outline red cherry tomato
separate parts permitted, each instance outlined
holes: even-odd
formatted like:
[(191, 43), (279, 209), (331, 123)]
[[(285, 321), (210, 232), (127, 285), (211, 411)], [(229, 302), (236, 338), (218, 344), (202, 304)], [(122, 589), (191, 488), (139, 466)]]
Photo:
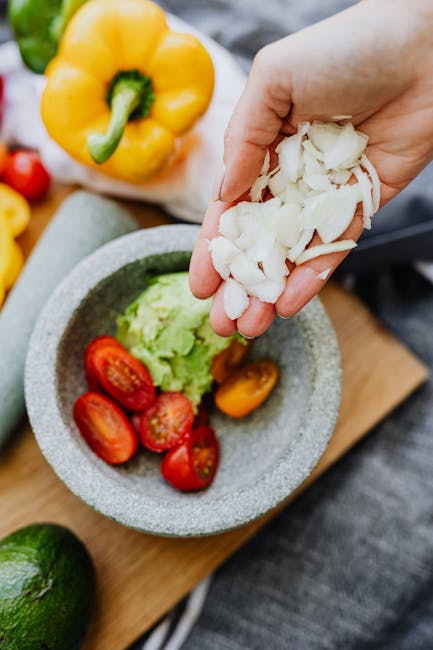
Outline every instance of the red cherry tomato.
[(192, 430), (183, 443), (168, 451), (161, 464), (161, 471), (164, 478), (176, 488), (182, 491), (191, 491), (205, 489), (212, 483), (218, 467), (219, 459), (219, 443), (212, 428), (204, 425)]
[(106, 397), (94, 392), (87, 392), (76, 401), (73, 412), (75, 422), (83, 438), (97, 455), (106, 462), (114, 465), (123, 463), (131, 459), (137, 450), (138, 442), (138, 437), (127, 417), (119, 407)]
[(102, 386), (97, 378), (93, 368), (93, 363), (92, 359), (94, 354), (97, 349), (107, 345), (110, 346), (117, 345), (121, 347), (120, 343), (112, 336), (103, 335), (96, 338), (88, 345), (85, 351), (84, 362), (85, 373), (88, 385), (91, 391), (102, 392), (103, 390)]
[(8, 156), (3, 172), (3, 177), (5, 182), (29, 200), (36, 200), (42, 198), (48, 191), (50, 184), (50, 177), (40, 159), (39, 155), (32, 151), (27, 151), (21, 150), (13, 152)]
[(142, 444), (153, 452), (161, 452), (172, 447), (182, 441), (185, 435), (191, 430), (194, 419), (194, 415), (191, 403), (183, 394), (175, 392), (167, 392), (159, 395), (154, 405), (142, 415), (139, 426), (139, 433)]
[(144, 365), (117, 342), (110, 344), (105, 341), (95, 345), (87, 355), (90, 379), (94, 377), (105, 392), (127, 409), (138, 411), (144, 411), (153, 405), (155, 401), (155, 390), (150, 373)]

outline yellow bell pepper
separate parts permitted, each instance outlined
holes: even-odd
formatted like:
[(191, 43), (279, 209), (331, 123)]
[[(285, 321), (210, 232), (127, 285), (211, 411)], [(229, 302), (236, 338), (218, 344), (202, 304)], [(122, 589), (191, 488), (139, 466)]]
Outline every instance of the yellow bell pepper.
[(15, 237), (22, 233), (29, 223), (30, 215), (30, 207), (26, 200), (14, 190), (8, 186), (0, 183), (0, 306), (4, 299), (6, 291), (12, 287), (19, 275), (24, 263), (24, 256), (19, 246), (14, 240)]
[(30, 206), (23, 196), (7, 185), (0, 183), (0, 214), (5, 217), (12, 237), (17, 237), (23, 232), (28, 225), (30, 220)]
[(5, 217), (0, 214), (0, 306), (4, 299), (6, 288), (6, 281), (8, 280), (8, 276), (11, 263), (12, 253), (12, 245), (14, 241), (12, 237)]
[(9, 265), (5, 271), (4, 278), (4, 286), (6, 290), (9, 290), (15, 283), (23, 267), (24, 263), (24, 256), (22, 251), (18, 244), (14, 241), (12, 241), (9, 261)]
[(213, 92), (214, 74), (211, 58), (201, 43), (192, 35), (173, 32), (168, 28), (164, 12), (150, 0), (90, 0), (81, 7), (68, 24), (57, 55), (47, 67), (47, 83), (42, 99), (41, 114), (50, 136), (75, 159), (84, 164), (99, 167), (105, 174), (133, 183), (140, 183), (159, 172), (168, 162), (174, 150), (175, 138), (187, 132), (208, 107)]

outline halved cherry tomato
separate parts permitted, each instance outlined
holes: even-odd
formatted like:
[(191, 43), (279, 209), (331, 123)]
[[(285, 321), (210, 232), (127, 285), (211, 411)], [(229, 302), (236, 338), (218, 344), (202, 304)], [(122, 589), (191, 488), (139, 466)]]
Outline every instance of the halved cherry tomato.
[(122, 347), (121, 345), (113, 336), (103, 335), (92, 340), (86, 348), (84, 359), (84, 367), (88, 385), (91, 391), (101, 392), (103, 390), (102, 386), (97, 378), (93, 368), (93, 360), (92, 362), (93, 355), (97, 349), (106, 345), (111, 346), (117, 346)]
[(271, 361), (263, 360), (250, 363), (240, 368), (225, 381), (217, 390), (215, 394), (215, 403), (220, 410), (231, 417), (235, 418), (239, 418), (243, 417), (261, 405), (269, 395), (276, 383), (278, 378), (278, 369), (275, 363)]
[(230, 345), (215, 356), (212, 362), (211, 371), (214, 378), (218, 384), (223, 383), (233, 372), (240, 364), (249, 350), (249, 344), (244, 344), (235, 338), (230, 344)]
[(88, 355), (89, 376), (95, 378), (105, 392), (127, 409), (138, 411), (144, 411), (153, 405), (155, 401), (155, 390), (150, 373), (147, 368), (116, 341), (116, 343), (99, 342)]
[(138, 447), (138, 437), (131, 424), (121, 409), (107, 397), (94, 392), (87, 392), (76, 401), (73, 412), (75, 422), (82, 436), (94, 452), (107, 463), (115, 465), (123, 463), (131, 459)]
[(10, 153), (7, 158), (3, 172), (3, 177), (6, 183), (17, 191), (28, 200), (36, 200), (42, 198), (48, 191), (51, 180), (48, 173), (36, 152), (30, 151), (21, 150)]
[(189, 433), (192, 427), (194, 419), (194, 415), (191, 402), (183, 394), (176, 392), (166, 392), (160, 394), (156, 400), (155, 404), (142, 415), (139, 427), (139, 433), (142, 444), (153, 452), (161, 452), (168, 449), (181, 442), (187, 433)]
[(168, 451), (161, 464), (161, 471), (164, 478), (176, 488), (183, 491), (192, 491), (206, 488), (212, 483), (218, 467), (219, 459), (219, 443), (212, 428), (204, 425), (191, 431), (183, 443)]

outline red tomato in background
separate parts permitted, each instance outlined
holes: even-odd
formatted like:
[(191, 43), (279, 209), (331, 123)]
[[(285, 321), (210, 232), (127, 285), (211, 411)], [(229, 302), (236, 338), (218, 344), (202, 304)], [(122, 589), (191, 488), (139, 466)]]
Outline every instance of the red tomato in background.
[(103, 391), (102, 386), (97, 378), (93, 368), (93, 356), (96, 350), (106, 345), (117, 345), (121, 347), (119, 342), (112, 336), (103, 335), (96, 338), (86, 347), (84, 359), (84, 365), (87, 383), (91, 391), (99, 392)]
[(206, 488), (213, 482), (219, 463), (219, 443), (212, 428), (204, 425), (192, 430), (190, 434), (185, 438), (184, 442), (169, 450), (163, 459), (161, 466), (162, 475), (174, 487), (182, 491), (194, 491)]
[(5, 167), (7, 159), (8, 159), (8, 150), (6, 146), (3, 142), (0, 141), (0, 177)]
[(182, 441), (185, 435), (191, 430), (194, 419), (192, 404), (183, 394), (175, 392), (167, 392), (159, 395), (154, 405), (142, 415), (139, 425), (139, 433), (142, 444), (151, 451), (157, 452), (161, 452), (170, 448)]
[(155, 401), (155, 390), (151, 376), (146, 367), (117, 342), (109, 344), (105, 341), (95, 345), (88, 355), (89, 376), (95, 379), (105, 392), (127, 409), (137, 411), (144, 411), (153, 405)]
[(119, 407), (106, 397), (94, 392), (88, 392), (81, 396), (75, 403), (73, 413), (76, 424), (82, 436), (94, 452), (107, 463), (115, 465), (123, 463), (131, 459), (138, 447), (138, 437), (127, 417)]
[(32, 151), (18, 150), (9, 154), (3, 172), (4, 181), (10, 186), (24, 196), (27, 200), (36, 200), (42, 198), (48, 191), (50, 184), (50, 177), (40, 159), (37, 153)]

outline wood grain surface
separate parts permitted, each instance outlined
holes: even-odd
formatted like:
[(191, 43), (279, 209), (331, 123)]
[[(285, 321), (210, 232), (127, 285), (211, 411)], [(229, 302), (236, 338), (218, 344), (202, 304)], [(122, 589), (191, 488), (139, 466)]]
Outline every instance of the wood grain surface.
[[(0, 537), (21, 526), (37, 521), (58, 522), (71, 528), (87, 545), (95, 561), (98, 577), (98, 596), (96, 610), (84, 650), (123, 650), (166, 612), (199, 581), (219, 565), (273, 516), (278, 510), (241, 529), (213, 537), (183, 540), (152, 537), (125, 528), (97, 514), (72, 494), (56, 476), (39, 451), (27, 422), (21, 428), (0, 457)], [(314, 481), (370, 430), (377, 423), (426, 379), (427, 371), (423, 364), (381, 326), (357, 299), (332, 284), (324, 289), (321, 297), (336, 329), (341, 348), (344, 380), (342, 406), (337, 426), (329, 447), (316, 469), (298, 493)], [(28, 254), (62, 198), (69, 192), (70, 188), (56, 188), (49, 199), (35, 208), (31, 225), (19, 242)], [(129, 203), (127, 207), (138, 217), (143, 227), (171, 222), (156, 208)]]

